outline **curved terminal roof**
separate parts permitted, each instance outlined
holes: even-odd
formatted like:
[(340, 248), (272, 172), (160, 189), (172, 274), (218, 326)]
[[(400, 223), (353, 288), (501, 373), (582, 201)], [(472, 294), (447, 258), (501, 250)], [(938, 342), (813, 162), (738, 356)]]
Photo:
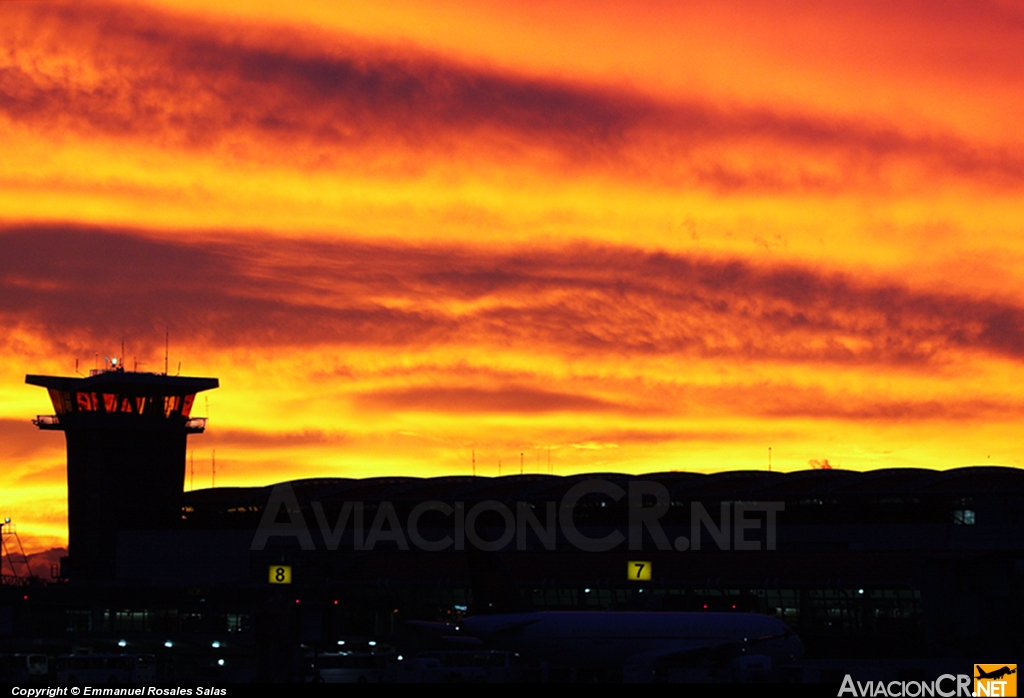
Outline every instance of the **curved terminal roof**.
[[(316, 478), (286, 482), (291, 486), (301, 506), (311, 502), (376, 501), (409, 502), (435, 500), (448, 501), (472, 501), (495, 500), (503, 502), (559, 501), (573, 486), (590, 479), (603, 479), (627, 490), (630, 480), (655, 481), (667, 487), (674, 501), (707, 501), (837, 500), (886, 497), (958, 499), (989, 495), (1024, 496), (1024, 469), (990, 466), (971, 466), (942, 471), (910, 468), (882, 469), (862, 472), (838, 470), (810, 470), (790, 472), (732, 471), (708, 474), (685, 472), (668, 472), (637, 475), (594, 473), (559, 476), (533, 474), (498, 477), (474, 477), (462, 475), (435, 477)], [(265, 503), (274, 485), (264, 487), (204, 489), (185, 493), (186, 505), (208, 510), (231, 508), (258, 507)]]

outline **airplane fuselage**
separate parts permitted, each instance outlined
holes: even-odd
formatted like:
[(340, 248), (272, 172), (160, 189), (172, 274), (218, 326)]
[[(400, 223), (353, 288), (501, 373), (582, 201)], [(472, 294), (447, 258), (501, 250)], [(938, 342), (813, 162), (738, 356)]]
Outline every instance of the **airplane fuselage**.
[(464, 618), (462, 625), (466, 632), (493, 646), (518, 652), (524, 656), (567, 665), (599, 667), (620, 666), (632, 660), (652, 662), (660, 657), (681, 656), (703, 650), (732, 650), (737, 655), (749, 652), (771, 656), (774, 661), (791, 661), (802, 654), (802, 643), (782, 621), (764, 615), (739, 613), (626, 612), (566, 612), (550, 611), (488, 615)]

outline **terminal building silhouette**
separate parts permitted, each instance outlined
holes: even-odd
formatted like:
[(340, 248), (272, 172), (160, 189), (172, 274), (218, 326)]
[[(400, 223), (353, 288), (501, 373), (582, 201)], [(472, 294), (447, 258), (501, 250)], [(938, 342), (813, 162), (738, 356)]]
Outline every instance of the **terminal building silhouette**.
[[(223, 487), (184, 492), (187, 436), (203, 432), (206, 421), (190, 416), (196, 394), (219, 386), (217, 380), (115, 370), (76, 378), (29, 375), (26, 382), (47, 388), (56, 414), (35, 418), (40, 429), (64, 431), (67, 443), (69, 550), (64, 581), (23, 595), (0, 595), (0, 642), (51, 647), (116, 651), (120, 642), (155, 653), (170, 676), (198, 676), (225, 657), (224, 672), (243, 665), (257, 678), (292, 678), (296, 669), (288, 660), (301, 647), (322, 650), (359, 639), (402, 643), (411, 631), (404, 621), (450, 621), (478, 610), (487, 593), (464, 550), (403, 549), (410, 513), (425, 502), (439, 501), (468, 510), (483, 502), (502, 502), (514, 512), (525, 506), (541, 521), (578, 483), (601, 479), (625, 490), (635, 481), (655, 483), (669, 494), (668, 508), (661, 520), (669, 542), (690, 534), (694, 505), (711, 513), (720, 532), (727, 524), (717, 513), (734, 511), (738, 502), (778, 503), (774, 550), (767, 545), (765, 521), (745, 535), (761, 544), (759, 550), (723, 549), (707, 536), (700, 550), (659, 550), (647, 534), (640, 554), (623, 545), (604, 552), (580, 551), (556, 528), (551, 548), (530, 528), (522, 546), (516, 535), (489, 556), (523, 605), (538, 610), (657, 610), (754, 612), (780, 617), (797, 632), (820, 672), (841, 672), (853, 662), (878, 661), (913, 679), (923, 662), (1013, 657), (1024, 648), (1024, 470), (1004, 467), (967, 467), (941, 471), (905, 468), (861, 472), (841, 471), (614, 474), (413, 477), (317, 478), (257, 487)], [(592, 493), (578, 502), (573, 515), (580, 531), (594, 539), (629, 526), (628, 501)], [(435, 542), (450, 533), (453, 517), (436, 511), (419, 517), (419, 536)], [(258, 527), (301, 521), (310, 536), (274, 535), (254, 546)], [(481, 539), (499, 541), (506, 525), (493, 511), (476, 519)], [(640, 558), (654, 567), (650, 581), (628, 579), (627, 563)], [(389, 513), (371, 550), (365, 536), (387, 505), (400, 529), (393, 531)], [(273, 568), (289, 567), (289, 584), (273, 584)], [(361, 532), (352, 517), (343, 532), (336, 525), (358, 509), (364, 522)], [(282, 491), (289, 495), (279, 511), (266, 511)]]

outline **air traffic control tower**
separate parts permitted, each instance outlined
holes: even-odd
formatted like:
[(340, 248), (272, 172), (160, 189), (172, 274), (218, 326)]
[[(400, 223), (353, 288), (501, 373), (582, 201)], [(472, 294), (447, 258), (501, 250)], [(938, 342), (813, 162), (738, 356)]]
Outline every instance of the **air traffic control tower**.
[(75, 582), (99, 582), (116, 577), (117, 532), (131, 530), (165, 530), (180, 524), (182, 495), (184, 488), (187, 435), (204, 432), (207, 419), (189, 417), (197, 392), (219, 387), (218, 379), (125, 371), (115, 363), (111, 370), (91, 370), (89, 378), (26, 375), (26, 383), (47, 388), (56, 414), (37, 417), (33, 422), (42, 430), (64, 430), (67, 446), (68, 513), (69, 549), (64, 574)]

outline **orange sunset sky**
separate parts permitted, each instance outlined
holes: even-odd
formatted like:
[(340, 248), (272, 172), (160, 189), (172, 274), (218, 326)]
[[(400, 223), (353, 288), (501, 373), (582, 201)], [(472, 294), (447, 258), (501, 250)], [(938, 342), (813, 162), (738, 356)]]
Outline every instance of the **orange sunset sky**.
[(0, 2), (0, 503), (31, 551), (65, 543), (66, 501), (63, 435), (33, 428), (31, 417), (53, 412), (45, 391), (24, 384), (27, 373), (72, 375), (121, 352), (142, 371), (163, 371), (165, 330), (170, 332), (170, 371), (221, 379), (192, 414), (211, 418), (207, 434), (191, 437), (197, 487), (208, 487), (214, 450), (218, 485), (260, 485), (301, 477), (469, 474), (474, 451), (478, 474), (526, 471), (553, 472), (762, 469), (797, 470), (822, 461), (847, 469), (1021, 465), (1024, 353), (1024, 2), (794, 0), (775, 2), (404, 0), (386, 3), (153, 0), (146, 2)]

